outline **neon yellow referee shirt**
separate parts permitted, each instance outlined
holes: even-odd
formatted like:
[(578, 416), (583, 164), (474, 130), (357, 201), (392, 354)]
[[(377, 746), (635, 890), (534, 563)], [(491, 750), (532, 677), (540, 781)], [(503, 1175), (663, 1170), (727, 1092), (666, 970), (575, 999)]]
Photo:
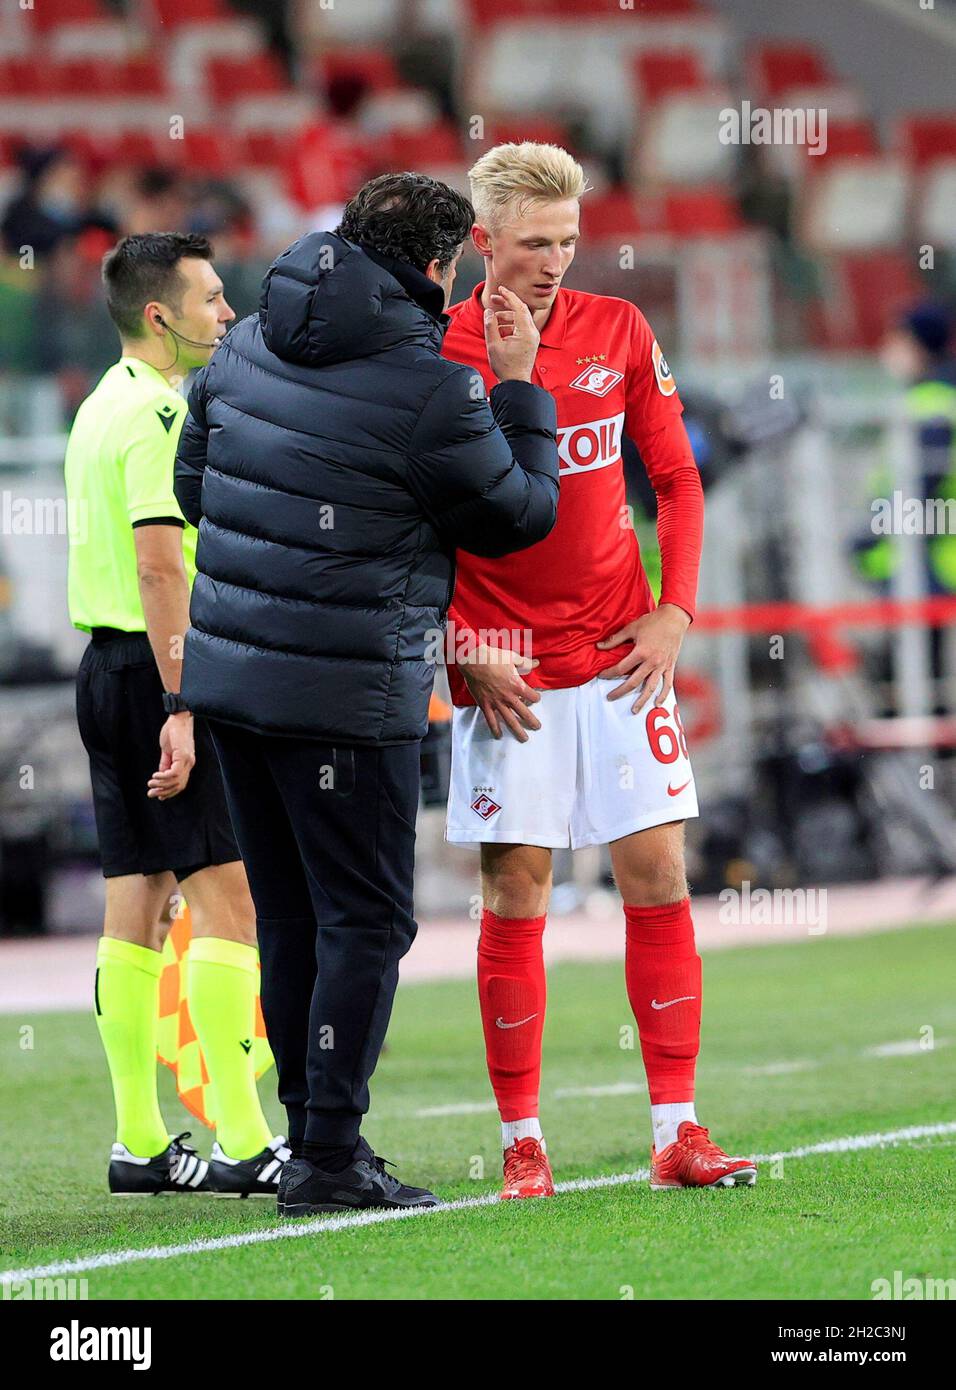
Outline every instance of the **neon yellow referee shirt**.
[(190, 589), (194, 580), (197, 531), (184, 520), (173, 491), (175, 454), (187, 408), (186, 401), (155, 368), (137, 358), (123, 356), (104, 376), (78, 409), (68, 441), (65, 462), (69, 541), (68, 603), (71, 623), (78, 628), (110, 627), (125, 631), (145, 631), (146, 625), (139, 589), (133, 528), (138, 524), (166, 519), (183, 523), (183, 556)]

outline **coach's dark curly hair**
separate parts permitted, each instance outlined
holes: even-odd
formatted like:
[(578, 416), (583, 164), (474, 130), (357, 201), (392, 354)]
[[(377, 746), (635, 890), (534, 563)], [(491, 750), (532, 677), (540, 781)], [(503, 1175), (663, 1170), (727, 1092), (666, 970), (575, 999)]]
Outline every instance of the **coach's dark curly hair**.
[(406, 172), (383, 174), (367, 182), (347, 204), (336, 232), (349, 240), (368, 245), (375, 251), (409, 263), (422, 272), (436, 258), (442, 273), (450, 266), (474, 224), (474, 210), (468, 199), (448, 186), (422, 174)]

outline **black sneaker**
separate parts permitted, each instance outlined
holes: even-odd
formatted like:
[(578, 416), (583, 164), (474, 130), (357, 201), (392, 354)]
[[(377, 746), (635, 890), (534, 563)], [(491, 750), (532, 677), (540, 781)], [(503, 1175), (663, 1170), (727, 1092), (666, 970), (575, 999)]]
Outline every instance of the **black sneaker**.
[(167, 1193), (194, 1192), (207, 1192), (208, 1163), (198, 1155), (195, 1149), (181, 1142), (191, 1136), (190, 1132), (185, 1132), (172, 1139), (166, 1149), (154, 1158), (135, 1157), (120, 1143), (113, 1143), (108, 1174), (109, 1190), (115, 1196), (159, 1195)]
[(327, 1173), (306, 1159), (294, 1159), (284, 1165), (279, 1181), (278, 1215), (292, 1217), (376, 1208), (434, 1207), (439, 1205), (439, 1199), (428, 1190), (404, 1185), (385, 1171), (386, 1160), (376, 1156), (364, 1139), (359, 1139), (351, 1166), (340, 1173)]
[(258, 1154), (246, 1160), (236, 1160), (228, 1157), (217, 1142), (213, 1145), (207, 1181), (209, 1191), (220, 1197), (276, 1197), (282, 1166), (292, 1157), (284, 1136), (277, 1136)]

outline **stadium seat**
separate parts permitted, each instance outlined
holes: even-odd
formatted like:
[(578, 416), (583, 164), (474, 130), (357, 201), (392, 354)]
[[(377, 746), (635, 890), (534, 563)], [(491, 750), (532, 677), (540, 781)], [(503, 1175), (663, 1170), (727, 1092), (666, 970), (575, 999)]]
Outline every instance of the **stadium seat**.
[(560, 120), (544, 116), (529, 116), (513, 115), (496, 116), (485, 124), (485, 144), (490, 147), (503, 143), (519, 143), (526, 141), (554, 144), (573, 150), (568, 130)]
[(362, 100), (357, 113), (357, 120), (364, 132), (376, 138), (383, 137), (393, 130), (422, 131), (432, 128), (441, 120), (439, 104), (432, 93), (423, 88), (402, 86), (393, 89), (373, 91)]
[(911, 304), (919, 292), (913, 260), (908, 253), (896, 249), (838, 256), (824, 266), (827, 281), (822, 299), (815, 307), (807, 322), (813, 342), (826, 349), (841, 351), (871, 350), (879, 346), (885, 334), (907, 304)]
[(668, 190), (665, 196), (666, 231), (677, 237), (684, 238), (700, 236), (721, 237), (741, 231), (744, 227), (736, 202), (727, 192), (721, 189), (687, 190)]
[(257, 169), (279, 169), (287, 159), (289, 154), (289, 132), (272, 129), (251, 129), (244, 132), (241, 137), (242, 164)]
[[(607, 18), (609, 7), (605, 0), (467, 0), (467, 11), (475, 25), (490, 26), (503, 19), (532, 18), (537, 20), (546, 15), (549, 20)], [(640, 18), (653, 17), (672, 18), (700, 13), (705, 8), (698, 0), (639, 0)]]
[(426, 163), (460, 164), (465, 156), (462, 139), (457, 129), (448, 122), (439, 122), (422, 130), (407, 130), (400, 128), (389, 131), (384, 138), (375, 142), (376, 152), (380, 152), (389, 166), (394, 169), (417, 169)]
[(172, 162), (171, 142), (168, 138), (158, 136), (152, 130), (123, 130), (117, 138), (112, 152), (114, 160), (121, 165), (136, 167), (145, 167), (166, 165)]
[(214, 128), (193, 128), (187, 123), (182, 141), (169, 141), (176, 165), (188, 172), (216, 178), (228, 178), (235, 174), (240, 167), (243, 154), (243, 142), (239, 141), (228, 131)]
[(207, 62), (206, 69), (210, 97), (216, 105), (225, 105), (245, 97), (283, 93), (288, 85), (281, 66), (272, 54), (259, 53), (243, 57), (213, 57)]
[(324, 52), (315, 62), (316, 75), (326, 85), (339, 81), (354, 79), (374, 90), (391, 90), (402, 84), (392, 56), (385, 48), (354, 48), (350, 47)]
[(610, 190), (593, 200), (589, 194), (582, 202), (582, 230), (587, 239), (637, 235), (645, 230), (637, 198), (630, 188), (619, 187)]
[(956, 248), (956, 158), (936, 161), (925, 172), (919, 197), (916, 217), (917, 233), (921, 240), (933, 246), (941, 246), (951, 250)]
[(94, 23), (115, 17), (101, 0), (41, 0), (41, 3), (35, 3), (25, 12), (39, 31), (49, 31), (63, 24)]
[(862, 118), (845, 120), (828, 120), (825, 152), (821, 155), (808, 156), (808, 164), (815, 169), (823, 168), (828, 160), (856, 157), (873, 157), (880, 153), (877, 135), (872, 121)]
[(956, 113), (921, 113), (907, 116), (901, 121), (897, 135), (897, 149), (902, 158), (919, 168), (941, 159), (956, 158)]
[(809, 183), (800, 217), (804, 240), (811, 249), (826, 252), (866, 251), (899, 246), (904, 234), (909, 187), (908, 170), (894, 159), (861, 157), (848, 160), (826, 161), (826, 167)]
[(671, 95), (701, 88), (708, 80), (698, 54), (693, 51), (650, 50), (637, 54), (633, 64), (641, 105), (649, 105)]
[(639, 180), (660, 184), (690, 184), (722, 181), (733, 176), (737, 160), (737, 148), (719, 141), (720, 113), (732, 101), (728, 91), (709, 89), (698, 94), (670, 96), (652, 107), (639, 129), (636, 149)]
[(4, 100), (10, 99), (27, 100), (56, 95), (58, 88), (55, 70), (51, 65), (26, 58), (10, 58), (0, 62), (0, 92)]
[(165, 51), (170, 83), (183, 92), (198, 93), (206, 89), (205, 66), (210, 58), (244, 58), (263, 52), (264, 40), (261, 26), (249, 18), (232, 17), (225, 19), (179, 24), (168, 34)]
[(173, 27), (186, 24), (194, 24), (206, 21), (229, 19), (233, 14), (226, 0), (152, 0), (161, 24)]
[(55, 60), (83, 57), (94, 57), (102, 61), (114, 61), (133, 55), (143, 46), (145, 32), (131, 23), (111, 20), (94, 20), (84, 23), (68, 23), (51, 30), (46, 38), (47, 53)]
[(284, 163), (287, 168), (289, 193), (301, 209), (312, 210), (322, 206), (345, 201), (362, 181), (369, 150), (364, 142), (336, 123), (324, 120), (314, 120), (295, 132), (287, 144), (287, 154)]
[(787, 43), (759, 43), (750, 50), (748, 65), (756, 91), (767, 100), (778, 99), (791, 88), (823, 86), (831, 83), (832, 75), (824, 56), (817, 47), (799, 42)]
[(299, 130), (315, 117), (321, 106), (313, 95), (302, 92), (289, 92), (246, 97), (236, 100), (232, 105), (230, 113), (232, 129), (243, 138), (251, 131), (293, 132)]

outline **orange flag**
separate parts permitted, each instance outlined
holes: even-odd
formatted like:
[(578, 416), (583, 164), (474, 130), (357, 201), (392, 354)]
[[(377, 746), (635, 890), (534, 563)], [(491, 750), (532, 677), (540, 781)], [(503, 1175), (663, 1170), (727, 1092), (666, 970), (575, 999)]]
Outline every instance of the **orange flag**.
[[(206, 1064), (190, 1018), (186, 994), (186, 964), (191, 935), (191, 923), (188, 908), (184, 906), (183, 914), (174, 919), (164, 946), (160, 979), (158, 1057), (174, 1074), (179, 1097), (191, 1114), (207, 1127), (214, 1128), (216, 1121), (211, 1111), (211, 1092)], [(272, 1066), (274, 1060), (267, 1040), (260, 999), (257, 994), (254, 1049), (255, 1075), (259, 1077)]]

